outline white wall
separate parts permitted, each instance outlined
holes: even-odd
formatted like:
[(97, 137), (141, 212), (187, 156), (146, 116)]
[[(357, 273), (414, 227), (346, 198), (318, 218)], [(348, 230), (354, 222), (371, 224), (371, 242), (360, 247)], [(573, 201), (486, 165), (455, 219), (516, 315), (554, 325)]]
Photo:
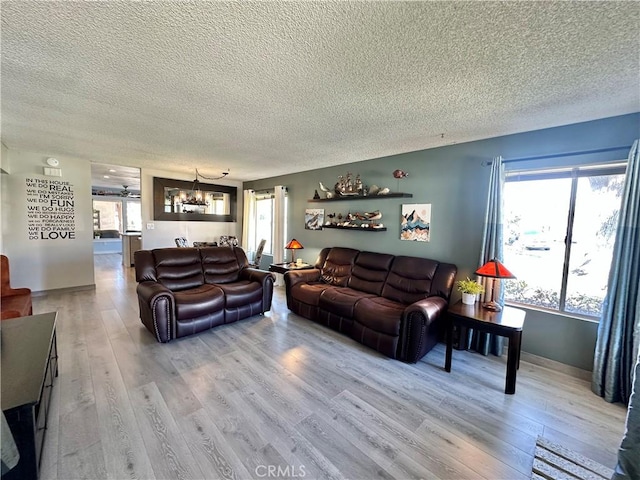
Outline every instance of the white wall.
[[(242, 231), (241, 227), (243, 206), (242, 183), (223, 179), (212, 181), (205, 180), (204, 182), (237, 187), (237, 210), (236, 214), (237, 222), (182, 221), (159, 221), (153, 219), (153, 177), (169, 178), (179, 180), (192, 181), (195, 177), (195, 170), (191, 176), (167, 171), (147, 169), (141, 169), (142, 231), (142, 245), (144, 249), (176, 247), (174, 239), (181, 236), (186, 238), (191, 246), (194, 241), (212, 242), (218, 240), (221, 235), (236, 236), (240, 242)], [(147, 223), (153, 223), (154, 229), (147, 229)]]
[(8, 159), (8, 150), (7, 148), (4, 144), (0, 142), (0, 169), (4, 173), (10, 173), (10, 171)]
[[(2, 143), (0, 143), (0, 175), (4, 176), (4, 175), (9, 173), (8, 150), (6, 146)], [(4, 190), (2, 184), (4, 182), (0, 182), (0, 205), (3, 205), (5, 203), (5, 199)], [(3, 245), (3, 239), (1, 234), (0, 236), (0, 252), (4, 252)], [(2, 208), (0, 208), (0, 225), (2, 225)]]
[[(35, 292), (63, 288), (94, 285), (91, 183), (90, 163), (85, 160), (56, 156), (60, 161), (63, 177), (47, 177), (43, 175), (43, 168), (49, 155), (2, 148), (3, 161), (3, 169), (8, 159), (9, 174), (2, 174), (1, 232), (3, 253), (8, 256), (10, 263), (12, 285), (16, 287), (29, 287)], [(28, 233), (26, 178), (57, 180), (68, 182), (73, 185), (75, 217), (75, 239), (30, 240)]]

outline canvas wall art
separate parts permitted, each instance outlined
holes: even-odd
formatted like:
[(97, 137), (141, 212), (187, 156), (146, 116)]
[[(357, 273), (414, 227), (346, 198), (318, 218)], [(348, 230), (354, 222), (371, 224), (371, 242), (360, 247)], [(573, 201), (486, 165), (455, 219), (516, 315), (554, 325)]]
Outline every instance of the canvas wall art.
[(404, 240), (430, 242), (430, 236), (431, 204), (402, 204), (400, 240)]
[(305, 229), (310, 230), (321, 230), (324, 223), (324, 209), (306, 209), (305, 214)]

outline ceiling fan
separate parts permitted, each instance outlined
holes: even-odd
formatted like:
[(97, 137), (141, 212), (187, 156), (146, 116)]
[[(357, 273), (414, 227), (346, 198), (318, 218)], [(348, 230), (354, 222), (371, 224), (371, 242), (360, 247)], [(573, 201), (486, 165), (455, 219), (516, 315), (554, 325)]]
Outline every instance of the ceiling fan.
[(136, 194), (128, 190), (128, 185), (123, 185), (123, 187), (124, 189), (120, 191), (120, 196), (124, 197), (135, 198), (140, 198), (140, 194)]

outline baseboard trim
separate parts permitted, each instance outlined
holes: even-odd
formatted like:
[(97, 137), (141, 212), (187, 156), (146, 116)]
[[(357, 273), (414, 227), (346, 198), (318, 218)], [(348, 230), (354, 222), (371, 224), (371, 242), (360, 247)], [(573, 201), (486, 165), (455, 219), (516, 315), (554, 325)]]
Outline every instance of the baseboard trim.
[(90, 285), (85, 285), (55, 289), (46, 290), (40, 291), (36, 291), (32, 292), (32, 297), (40, 297), (52, 294), (67, 293), (79, 291), (96, 290), (96, 284), (88, 284)]
[(551, 369), (585, 381), (591, 381), (592, 375), (591, 371), (586, 370), (543, 357), (523, 351), (521, 353), (521, 360), (533, 364)]

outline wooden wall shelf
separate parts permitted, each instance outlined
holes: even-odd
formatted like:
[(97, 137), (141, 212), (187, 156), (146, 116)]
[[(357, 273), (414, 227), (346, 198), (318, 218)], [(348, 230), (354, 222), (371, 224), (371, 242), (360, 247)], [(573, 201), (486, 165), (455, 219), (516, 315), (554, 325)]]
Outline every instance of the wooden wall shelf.
[(338, 229), (354, 231), (377, 232), (387, 231), (387, 227), (377, 228), (368, 228), (370, 227), (365, 228), (358, 226), (351, 227), (347, 226), (329, 225), (323, 225), (322, 229)]
[(375, 199), (396, 198), (411, 198), (414, 196), (409, 193), (390, 193), (385, 195), (375, 195), (363, 196), (359, 195), (345, 196), (339, 196), (332, 198), (309, 199), (308, 201), (309, 203), (322, 202), (330, 202), (350, 200), (371, 200)]

